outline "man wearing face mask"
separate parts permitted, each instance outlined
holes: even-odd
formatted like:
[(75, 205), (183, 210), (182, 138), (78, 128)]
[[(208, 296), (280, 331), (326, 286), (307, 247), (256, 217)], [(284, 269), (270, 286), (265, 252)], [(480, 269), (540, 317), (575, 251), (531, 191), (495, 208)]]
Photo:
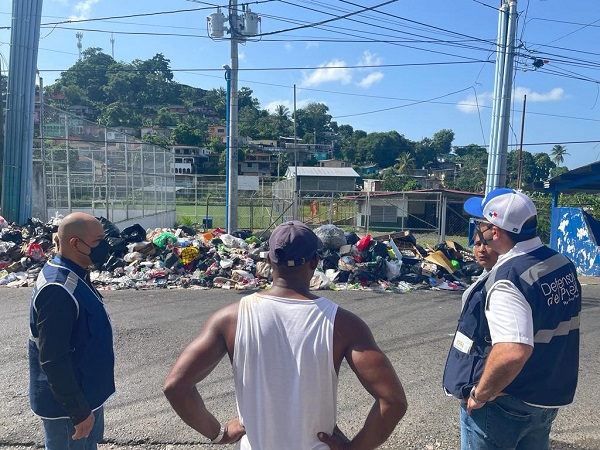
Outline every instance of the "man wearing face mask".
[(101, 296), (90, 281), (88, 268), (93, 265), (99, 266), (107, 260), (109, 247), (101, 223), (91, 215), (80, 213), (72, 213), (64, 218), (58, 228), (58, 255), (45, 264), (37, 279), (32, 295), (30, 311), (29, 362), (30, 372), (30, 402), (33, 412), (43, 420), (46, 450), (97, 450), (97, 443), (103, 439), (104, 423), (103, 404), (115, 393), (113, 337), (112, 326)]

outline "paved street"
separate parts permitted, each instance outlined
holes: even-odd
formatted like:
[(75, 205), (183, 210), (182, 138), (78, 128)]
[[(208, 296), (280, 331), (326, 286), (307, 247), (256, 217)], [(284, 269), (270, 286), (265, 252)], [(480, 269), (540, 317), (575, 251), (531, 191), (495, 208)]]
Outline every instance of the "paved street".
[[(246, 293), (242, 291), (210, 290), (156, 290), (152, 291), (107, 291), (104, 296), (116, 331), (117, 377), (117, 395), (106, 404), (106, 444), (100, 446), (102, 450), (188, 450), (214, 447), (182, 423), (170, 409), (161, 391), (167, 372), (181, 350), (199, 331), (202, 324), (213, 311)], [(379, 294), (367, 291), (332, 292), (327, 290), (322, 293), (363, 318), (371, 327), (379, 344), (389, 356), (401, 377), (409, 398), (409, 411), (389, 440), (381, 449), (459, 449), (458, 402), (443, 395), (440, 379), (460, 307), (460, 293), (424, 290), (401, 294)], [(42, 447), (41, 425), (30, 411), (27, 398), (28, 382), (26, 350), (29, 297), (31, 289), (0, 289), (0, 450), (22, 450)], [(585, 285), (582, 327), (582, 358), (580, 382), (575, 403), (559, 413), (552, 436), (552, 449), (600, 449), (600, 389), (600, 363), (597, 350), (600, 339), (600, 285)], [(372, 401), (354, 378), (348, 366), (344, 365), (340, 373), (339, 426), (351, 436), (358, 430)], [(235, 414), (232, 379), (228, 361), (223, 360), (216, 370), (200, 387), (209, 408), (223, 421)]]

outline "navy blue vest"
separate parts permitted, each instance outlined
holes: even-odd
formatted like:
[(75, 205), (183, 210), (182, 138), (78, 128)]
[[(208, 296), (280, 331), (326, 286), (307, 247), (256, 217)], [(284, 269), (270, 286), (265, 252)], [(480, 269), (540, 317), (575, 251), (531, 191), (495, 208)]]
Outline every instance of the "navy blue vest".
[(103, 302), (97, 293), (69, 267), (70, 261), (63, 261), (57, 256), (54, 260), (46, 262), (38, 277), (31, 297), (30, 316), (29, 361), (30, 371), (30, 402), (33, 413), (44, 418), (61, 418), (68, 417), (64, 409), (52, 394), (46, 375), (41, 366), (39, 358), (36, 302), (37, 295), (43, 287), (51, 284), (62, 286), (71, 296), (77, 306), (77, 318), (70, 338), (72, 364), (81, 389), (85, 398), (92, 410), (99, 408), (115, 392), (114, 375), (114, 358), (112, 326)]
[(467, 398), (471, 387), (477, 383), (482, 375), (486, 357), (491, 349), (491, 340), (485, 312), (487, 292), (497, 280), (510, 280), (526, 299), (532, 310), (534, 334), (534, 349), (532, 355), (515, 379), (502, 391), (531, 404), (543, 406), (562, 406), (572, 402), (577, 384), (579, 360), (579, 316), (581, 309), (581, 287), (577, 279), (575, 267), (567, 257), (547, 247), (543, 246), (521, 256), (515, 257), (493, 269), (485, 281), (471, 292), (466, 302), (458, 322), (457, 331), (472, 339), (473, 343), (468, 353), (464, 353), (452, 345), (447, 360), (443, 380), (444, 388), (454, 396), (461, 399)]

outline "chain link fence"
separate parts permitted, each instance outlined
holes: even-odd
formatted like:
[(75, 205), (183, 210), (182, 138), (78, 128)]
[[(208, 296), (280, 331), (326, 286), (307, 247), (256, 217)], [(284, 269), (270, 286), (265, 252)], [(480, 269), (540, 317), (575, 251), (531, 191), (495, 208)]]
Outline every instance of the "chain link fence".
[(175, 220), (175, 177), (172, 173), (173, 155), (169, 150), (142, 141), (122, 132), (102, 126), (65, 111), (45, 105), (37, 123), (34, 145), (34, 162), (43, 172), (43, 192), (38, 193), (38, 201), (42, 200), (48, 217), (56, 213), (64, 215), (74, 211), (83, 211), (98, 216), (103, 216), (115, 223), (144, 223), (148, 226), (172, 225)]

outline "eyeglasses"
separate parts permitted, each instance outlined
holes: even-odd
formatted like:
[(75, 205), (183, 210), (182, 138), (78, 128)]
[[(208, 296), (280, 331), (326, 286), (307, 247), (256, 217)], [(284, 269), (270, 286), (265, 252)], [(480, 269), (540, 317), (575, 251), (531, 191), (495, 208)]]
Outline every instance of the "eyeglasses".
[(474, 246), (480, 245), (484, 245), (485, 246), (489, 245), (483, 234), (484, 232), (489, 230), (494, 226), (486, 223), (484, 224), (489, 225), (489, 226), (483, 230), (482, 231), (481, 226), (483, 222), (479, 222), (476, 226), (475, 228), (475, 232), (476, 232), (480, 242), (475, 244)]

